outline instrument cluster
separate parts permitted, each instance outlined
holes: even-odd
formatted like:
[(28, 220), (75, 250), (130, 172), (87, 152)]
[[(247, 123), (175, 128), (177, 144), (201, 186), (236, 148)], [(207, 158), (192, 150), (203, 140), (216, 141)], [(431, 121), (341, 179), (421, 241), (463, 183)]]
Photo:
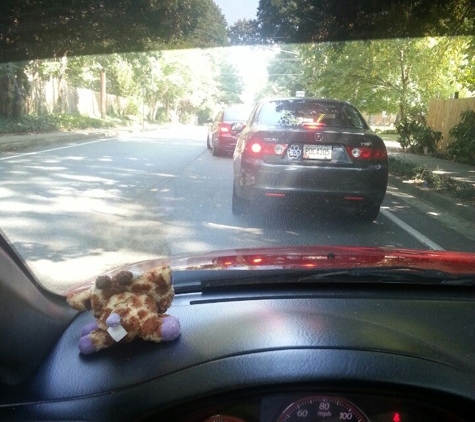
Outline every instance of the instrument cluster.
[(256, 397), (249, 397), (236, 402), (232, 401), (225, 404), (211, 405), (185, 417), (174, 416), (173, 420), (189, 422), (315, 422), (323, 421), (328, 422), (338, 421), (365, 422), (432, 422), (437, 419), (446, 422), (464, 422), (470, 420), (464, 414), (464, 408), (448, 399), (445, 401), (429, 402), (411, 398), (368, 395), (326, 394), (307, 392), (298, 394), (279, 394)]

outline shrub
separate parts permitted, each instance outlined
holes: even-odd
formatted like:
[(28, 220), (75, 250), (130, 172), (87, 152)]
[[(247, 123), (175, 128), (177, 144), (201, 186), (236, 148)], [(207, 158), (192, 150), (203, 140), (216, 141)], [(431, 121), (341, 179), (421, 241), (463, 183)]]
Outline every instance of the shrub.
[(475, 111), (471, 110), (467, 110), (461, 113), (461, 121), (449, 131), (449, 134), (455, 138), (455, 141), (448, 146), (447, 151), (453, 159), (459, 162), (467, 164), (475, 165)]
[(409, 122), (408, 120), (403, 120), (398, 124), (397, 129), (399, 136), (398, 140), (403, 149), (404, 150), (409, 149), (413, 152), (418, 153), (422, 153), (425, 147), (428, 149), (429, 153), (434, 154), (437, 148), (437, 144), (442, 138), (442, 133), (434, 130), (419, 121), (413, 120)]

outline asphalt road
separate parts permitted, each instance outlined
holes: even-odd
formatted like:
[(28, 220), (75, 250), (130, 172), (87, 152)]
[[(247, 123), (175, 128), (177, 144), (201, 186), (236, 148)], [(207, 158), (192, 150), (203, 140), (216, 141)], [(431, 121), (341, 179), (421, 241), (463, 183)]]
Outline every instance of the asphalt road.
[(1, 228), (42, 283), (52, 290), (58, 291), (117, 266), (155, 257), (203, 252), (219, 249), (271, 246), (320, 245), (376, 246), (424, 249), (439, 249), (475, 252), (473, 226), (452, 218), (389, 186), (381, 214), (373, 224), (358, 223), (343, 216), (322, 215), (316, 210), (298, 212), (293, 206), (283, 208), (275, 206), (246, 217), (231, 214), (232, 157), (213, 157), (206, 147), (206, 128), (177, 126), (139, 134), (26, 150), (1, 156), (0, 214)]

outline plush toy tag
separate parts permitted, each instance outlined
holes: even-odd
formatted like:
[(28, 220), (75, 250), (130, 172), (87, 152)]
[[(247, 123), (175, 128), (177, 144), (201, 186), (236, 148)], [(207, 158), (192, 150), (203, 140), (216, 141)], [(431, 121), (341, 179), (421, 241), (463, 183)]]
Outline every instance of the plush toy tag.
[(119, 325), (113, 327), (109, 327), (107, 330), (108, 332), (115, 341), (118, 342), (127, 335), (127, 331), (119, 324)]

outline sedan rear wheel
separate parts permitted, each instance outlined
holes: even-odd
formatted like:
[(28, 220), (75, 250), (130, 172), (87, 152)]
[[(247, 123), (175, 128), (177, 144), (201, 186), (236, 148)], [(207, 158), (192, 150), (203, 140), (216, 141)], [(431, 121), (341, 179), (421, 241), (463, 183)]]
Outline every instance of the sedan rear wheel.
[(220, 154), (220, 150), (216, 144), (216, 140), (214, 139), (212, 139), (211, 142), (211, 151), (213, 156), (219, 156)]
[(368, 208), (359, 214), (360, 219), (363, 221), (367, 222), (371, 222), (375, 220), (379, 214), (380, 210), (380, 206), (378, 205), (376, 206), (372, 206)]
[(250, 203), (249, 202), (249, 201), (241, 197), (237, 194), (235, 187), (233, 183), (232, 205), (232, 213), (235, 215), (242, 215), (248, 212)]

